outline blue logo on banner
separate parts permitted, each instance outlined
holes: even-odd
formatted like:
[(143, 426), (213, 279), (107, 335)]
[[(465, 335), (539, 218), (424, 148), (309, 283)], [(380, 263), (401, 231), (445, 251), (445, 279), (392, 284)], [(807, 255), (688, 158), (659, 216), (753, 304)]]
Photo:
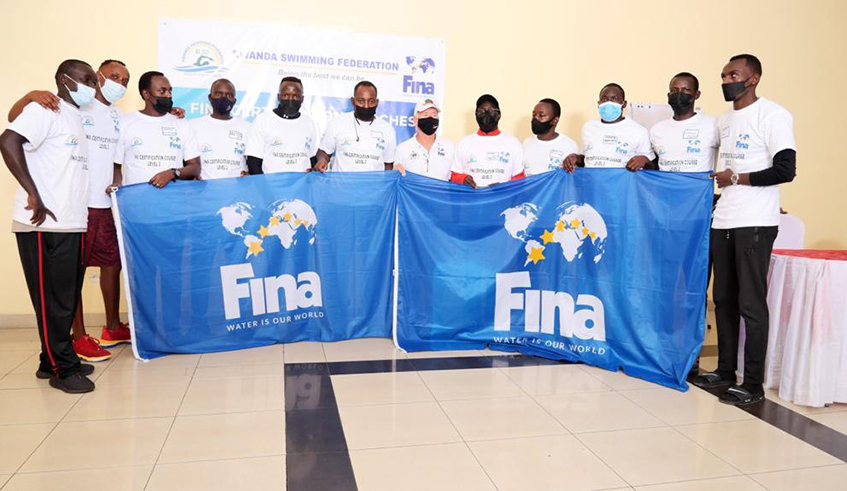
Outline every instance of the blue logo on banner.
[(402, 81), (402, 90), (404, 93), (428, 95), (435, 95), (435, 85), (433, 82), (418, 80), (414, 77), (415, 75), (422, 76), (428, 76), (434, 74), (435, 70), (435, 62), (429, 57), (406, 56), (406, 64), (412, 75), (404, 75)]
[(186, 73), (207, 73), (222, 70), (223, 58), (220, 50), (211, 43), (203, 41), (198, 42), (194, 42), (185, 49), (181, 58), (182, 64), (174, 67), (175, 70)]

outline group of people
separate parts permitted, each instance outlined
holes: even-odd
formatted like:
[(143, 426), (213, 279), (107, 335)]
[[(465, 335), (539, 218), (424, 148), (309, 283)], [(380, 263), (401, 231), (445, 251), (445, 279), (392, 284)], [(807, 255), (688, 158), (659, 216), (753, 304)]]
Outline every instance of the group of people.
[[(259, 114), (251, 124), (233, 115), (237, 88), (227, 79), (216, 80), (209, 89), (210, 115), (189, 121), (173, 103), (171, 84), (162, 72), (145, 72), (137, 85), (145, 108), (125, 115), (112, 106), (126, 91), (131, 76), (122, 61), (105, 60), (96, 71), (84, 61), (65, 60), (55, 74), (57, 93), (32, 91), (12, 107), (9, 127), (0, 137), (0, 152), (18, 184), (12, 224), (43, 344), (38, 376), (66, 393), (93, 391), (92, 366), (79, 362), (108, 359), (107, 346), (130, 341), (130, 332), (118, 319), (120, 258), (109, 193), (117, 186), (144, 183), (160, 188), (175, 180), (211, 179), (280, 172), (344, 172), (398, 170), (478, 188), (558, 169), (574, 173), (579, 167), (711, 173), (722, 192), (715, 208), (711, 236), (719, 359), (718, 370), (700, 375), (693, 382), (704, 387), (728, 387), (721, 400), (731, 404), (750, 404), (761, 400), (768, 322), (766, 275), (780, 214), (778, 185), (793, 180), (796, 163), (792, 116), (784, 108), (755, 94), (763, 69), (755, 55), (734, 55), (721, 72), (723, 96), (733, 107), (717, 120), (694, 109), (701, 90), (696, 76), (684, 71), (671, 78), (667, 98), (674, 116), (647, 129), (624, 115), (627, 104), (624, 88), (613, 82), (602, 87), (597, 105), (600, 117), (583, 125), (581, 146), (556, 130), (561, 116), (561, 104), (550, 98), (541, 99), (532, 110), (531, 136), (522, 142), (499, 129), (501, 114), (498, 99), (486, 93), (476, 100), (475, 115), (479, 130), (454, 145), (438, 133), (442, 111), (432, 99), (424, 99), (414, 107), (415, 136), (397, 145), (393, 127), (375, 114), (379, 103), (376, 85), (366, 81), (356, 83), (351, 100), (353, 110), (331, 120), (320, 139), (314, 120), (301, 111), (304, 89), (300, 79), (285, 76), (279, 84), (277, 108)], [(107, 320), (98, 340), (87, 335), (83, 326), (80, 292), (86, 266), (99, 267)], [(735, 376), (740, 317), (746, 321), (744, 381), (738, 385)]]

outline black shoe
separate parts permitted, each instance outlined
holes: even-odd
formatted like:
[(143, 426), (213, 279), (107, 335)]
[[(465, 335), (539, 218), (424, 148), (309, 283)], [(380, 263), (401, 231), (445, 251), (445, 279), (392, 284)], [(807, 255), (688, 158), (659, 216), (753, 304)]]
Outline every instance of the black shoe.
[[(80, 366), (79, 373), (85, 376), (88, 376), (94, 373), (95, 369), (93, 365), (84, 363), (81, 363)], [(39, 379), (50, 379), (53, 375), (52, 371), (46, 370), (39, 368), (36, 373), (36, 377)]]
[(67, 393), (75, 394), (91, 392), (95, 389), (95, 383), (79, 372), (76, 372), (63, 378), (55, 377), (51, 377), (49, 381), (50, 386), (54, 387)]
[(725, 379), (717, 372), (706, 372), (696, 377), (692, 382), (696, 386), (706, 389), (722, 387), (729, 387), (735, 384), (735, 379)]

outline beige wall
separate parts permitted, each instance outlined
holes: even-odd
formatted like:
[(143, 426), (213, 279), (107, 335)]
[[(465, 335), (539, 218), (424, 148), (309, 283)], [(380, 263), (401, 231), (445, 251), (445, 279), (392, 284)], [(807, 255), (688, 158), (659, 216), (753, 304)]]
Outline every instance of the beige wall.
[[(564, 106), (560, 130), (578, 141), (581, 124), (594, 117), (598, 88), (612, 80), (624, 85), (630, 101), (664, 101), (669, 78), (678, 71), (691, 71), (700, 77), (702, 96), (699, 105), (715, 116), (727, 108), (721, 97), (719, 72), (730, 55), (748, 51), (760, 57), (765, 69), (758, 93), (784, 105), (794, 115), (798, 154), (798, 180), (783, 188), (783, 207), (807, 222), (806, 247), (847, 249), (847, 194), (838, 143), (847, 133), (839, 96), (847, 71), (841, 52), (847, 45), (847, 33), (841, 24), (847, 16), (847, 2), (806, 0), (693, 2), (636, 0), (577, 1), (430, 0), (426, 1), (379, 0), (375, 1), (197, 0), (126, 2), (43, 0), (36, 2), (6, 1), (0, 39), (3, 73), (0, 79), (0, 108), (2, 112), (30, 88), (52, 89), (55, 68), (63, 58), (80, 58), (95, 65), (107, 57), (126, 61), (133, 76), (128, 97), (119, 104), (125, 111), (137, 108), (140, 99), (134, 87), (141, 72), (157, 68), (157, 23), (159, 16), (240, 22), (291, 23), (402, 35), (437, 37), (447, 40), (447, 58), (444, 127), (447, 137), (456, 140), (473, 129), (474, 98), (486, 91), (498, 96), (503, 114), (501, 127), (523, 138), (529, 134), (530, 108), (542, 97), (554, 97)], [(31, 313), (12, 233), (0, 234), (0, 275), (3, 279), (0, 316)], [(8, 173), (0, 171), (0, 228), (8, 227), (15, 183)], [(103, 311), (95, 283), (87, 279), (84, 298), (89, 311)]]

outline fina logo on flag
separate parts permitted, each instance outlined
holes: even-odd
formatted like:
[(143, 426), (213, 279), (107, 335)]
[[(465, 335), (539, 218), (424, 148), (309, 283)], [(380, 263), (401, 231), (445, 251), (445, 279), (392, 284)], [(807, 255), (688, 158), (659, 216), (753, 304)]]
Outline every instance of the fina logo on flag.
[[(494, 331), (511, 331), (511, 310), (523, 310), (525, 319), (524, 330), (529, 333), (555, 334), (556, 314), (558, 309), (560, 335), (567, 338), (575, 337), (585, 340), (605, 341), (605, 319), (603, 302), (594, 295), (578, 294), (575, 302), (569, 293), (544, 290), (531, 290), (531, 276), (529, 271), (496, 274), (496, 289)], [(524, 249), (527, 255), (523, 267), (531, 265), (538, 271), (550, 254), (558, 249), (568, 263), (588, 256), (596, 264), (603, 258), (608, 234), (605, 222), (600, 214), (587, 203), (566, 202), (556, 209), (556, 221), (541, 227), (536, 226), (540, 210), (534, 203), (526, 203), (504, 210), (501, 214), (504, 218), (504, 228), (511, 237), (524, 243)], [(516, 289), (526, 289), (522, 293)]]
[[(240, 238), (246, 253), (245, 259), (257, 259), (262, 253), (271, 254), (286, 250), (296, 247), (314, 246), (318, 220), (312, 207), (298, 199), (277, 201), (269, 206), (270, 215), (266, 225), (253, 217), (254, 207), (248, 203), (240, 202), (221, 208), (217, 213), (221, 218), (222, 226), (232, 235)], [(294, 275), (285, 274), (263, 278), (254, 278), (253, 264), (249, 263), (222, 266), (220, 270), (222, 283), (225, 317), (229, 320), (241, 317), (240, 298), (250, 298), (253, 316), (280, 312), (280, 288), (284, 292), (285, 310), (292, 311), (297, 309), (322, 306), (321, 280), (317, 273), (309, 271), (299, 273), (295, 279)]]
[(194, 42), (185, 49), (182, 56), (182, 64), (174, 67), (175, 70), (185, 73), (195, 73), (206, 74), (210, 72), (225, 71), (223, 67), (223, 59), (221, 51), (211, 43), (202, 41), (200, 42)]

